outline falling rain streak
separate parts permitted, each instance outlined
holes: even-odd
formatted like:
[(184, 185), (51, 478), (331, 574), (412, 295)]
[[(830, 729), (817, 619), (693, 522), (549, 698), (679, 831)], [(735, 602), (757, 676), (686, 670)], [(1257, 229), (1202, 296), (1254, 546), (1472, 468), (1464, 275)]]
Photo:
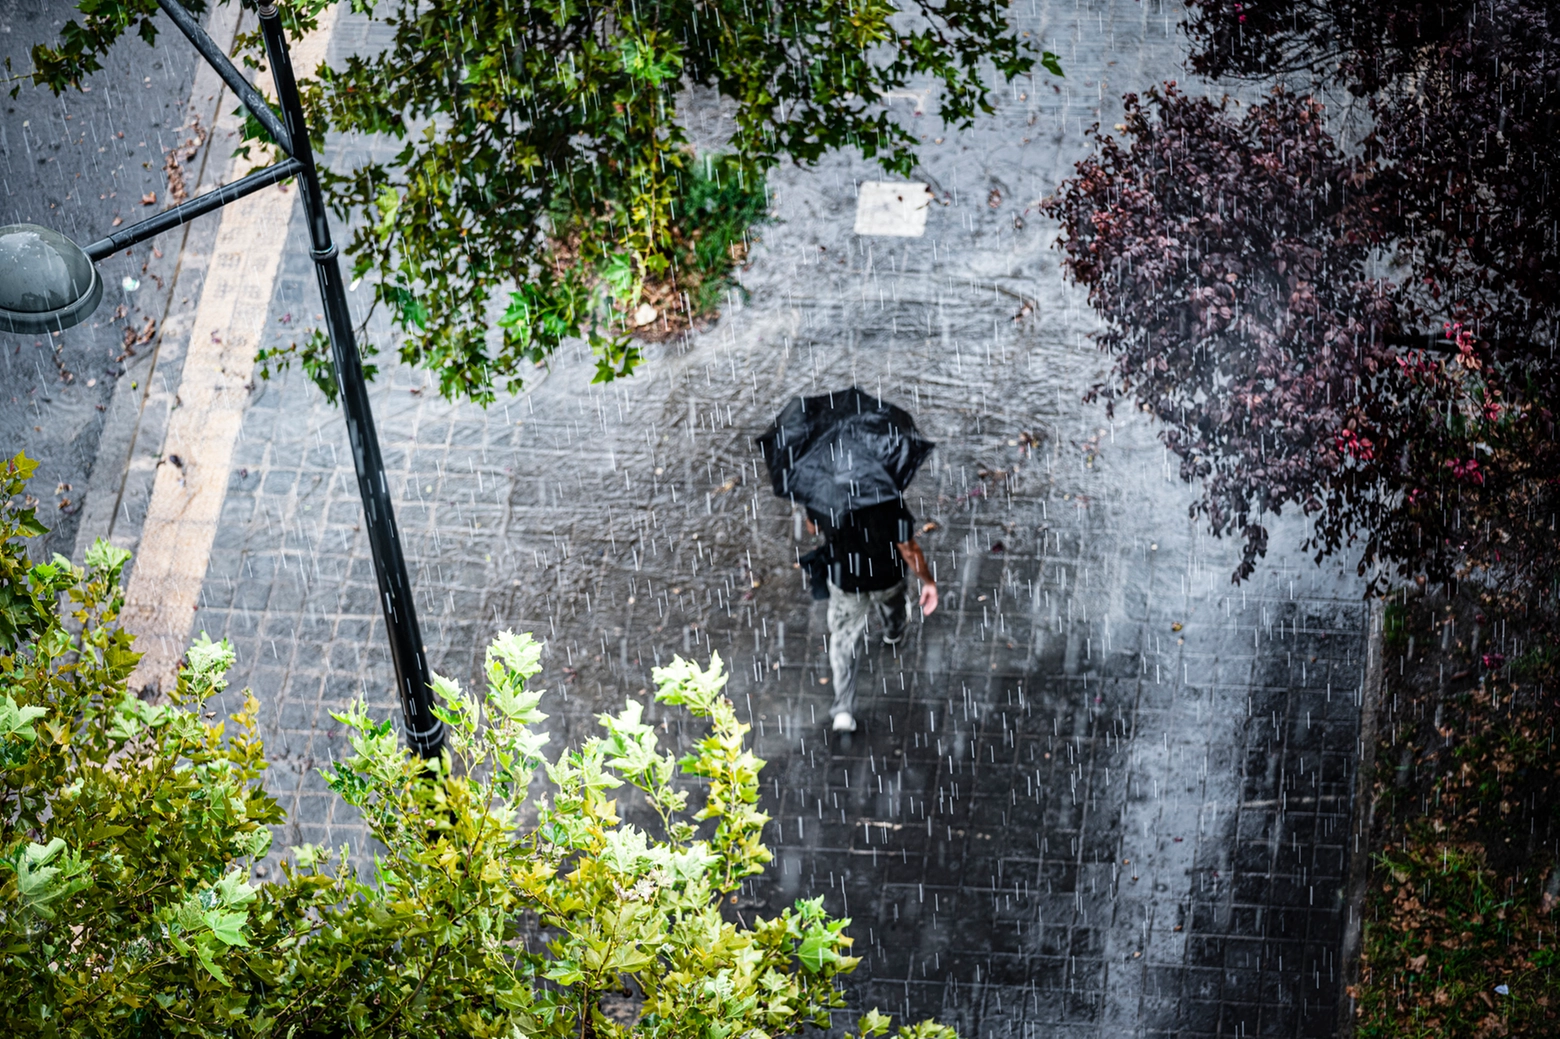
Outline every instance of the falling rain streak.
[[(891, 98), (889, 108), (925, 132), (924, 175), (937, 194), (922, 238), (860, 238), (849, 231), (859, 182), (882, 174), (857, 159), (837, 157), (774, 178), (777, 211), (719, 322), (702, 332), (652, 346), (634, 378), (596, 387), (585, 350), (568, 344), (519, 396), (483, 409), (445, 404), (425, 374), (398, 367), (380, 376), (374, 400), (431, 662), (436, 670), (479, 685), (479, 651), (498, 629), (531, 630), (548, 643), (544, 674), (555, 749), (593, 731), (593, 714), (644, 694), (652, 669), (677, 654), (728, 661), (731, 694), (761, 756), (772, 868), (745, 885), (732, 912), (770, 917), (795, 898), (817, 897), (855, 922), (853, 1000), (915, 1019), (935, 1015), (969, 1036), (1035, 1039), (1062, 1027), (1116, 1020), (1125, 1035), (1167, 1027), (1160, 1008), (1191, 993), (1200, 970), (1214, 965), (1275, 1006), (1333, 1006), (1339, 974), (1316, 929), (1339, 928), (1367, 621), (1351, 579), (1280, 559), (1238, 590), (1227, 585), (1234, 547), (1208, 538), (1185, 517), (1190, 496), (1143, 415), (1107, 417), (1078, 394), (1104, 371), (1086, 301), (1060, 285), (1050, 229), (1034, 206), (1084, 152), (1087, 124), (1113, 121), (1130, 64), (1172, 67), (1179, 48), (1170, 12), (1158, 4), (1044, 5), (1018, 0), (1013, 17), (1064, 58), (1066, 81), (1026, 80), (996, 94), (996, 120), (961, 133)], [(276, 761), (266, 780), (294, 814), (279, 844), (361, 842), (361, 826), (317, 794), (313, 773), (346, 747), (331, 714), (361, 693), (380, 714), (392, 713), (381, 620), (339, 416), (296, 370), (255, 388), (194, 627), (234, 641), (234, 690), (251, 684), (264, 700), (263, 730)], [(939, 447), (905, 495), (944, 601), (898, 650), (870, 644), (860, 683), (860, 730), (845, 742), (827, 731), (827, 623), (803, 591), (795, 560), (812, 545), (787, 505), (772, 496), (753, 440), (786, 399), (854, 386), (907, 408)], [(276, 343), (314, 316), (297, 226), (270, 307)], [(48, 374), (52, 349), (28, 344), (6, 356), (7, 380)], [(730, 132), (729, 113), (710, 105), (686, 116), (697, 142)], [(701, 735), (681, 714), (649, 708), (675, 750)], [(1223, 1018), (1227, 1033), (1256, 1033), (1258, 1002)], [(131, 530), (145, 504), (131, 492), (118, 503)], [(1210, 950), (1228, 937), (1249, 939), (1215, 965)], [(368, 326), (382, 346), (392, 341), (381, 312)]]

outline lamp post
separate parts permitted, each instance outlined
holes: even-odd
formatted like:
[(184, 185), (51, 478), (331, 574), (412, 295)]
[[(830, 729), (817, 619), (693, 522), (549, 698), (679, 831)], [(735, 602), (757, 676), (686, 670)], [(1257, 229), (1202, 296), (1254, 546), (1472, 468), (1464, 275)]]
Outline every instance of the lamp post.
[(334, 368), (352, 452), (409, 746), (425, 757), (437, 757), (444, 743), (444, 725), (432, 712), (431, 675), (425, 654), (338, 261), (283, 28), (276, 7), (264, 1), (257, 12), (281, 112), (280, 118), (177, 0), (158, 0), (159, 6), (253, 114), (288, 158), (82, 247), (55, 231), (29, 224), (0, 227), (0, 330), (31, 334), (60, 331), (86, 319), (102, 299), (103, 286), (95, 262), (270, 185), (295, 177), (298, 182), (331, 346)]

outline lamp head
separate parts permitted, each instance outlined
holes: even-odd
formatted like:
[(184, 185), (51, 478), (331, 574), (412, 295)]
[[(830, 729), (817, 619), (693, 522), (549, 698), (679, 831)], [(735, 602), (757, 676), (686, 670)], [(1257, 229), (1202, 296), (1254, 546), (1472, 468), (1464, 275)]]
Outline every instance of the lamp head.
[(104, 285), (92, 262), (77, 244), (58, 232), (33, 224), (0, 225), (0, 331), (27, 334), (52, 333), (76, 325), (90, 315), (101, 300)]

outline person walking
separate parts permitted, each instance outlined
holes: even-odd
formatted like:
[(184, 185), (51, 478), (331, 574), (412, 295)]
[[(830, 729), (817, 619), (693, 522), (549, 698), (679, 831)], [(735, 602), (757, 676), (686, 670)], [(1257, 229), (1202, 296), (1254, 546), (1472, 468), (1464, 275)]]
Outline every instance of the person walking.
[[(911, 414), (854, 386), (822, 395), (790, 400), (767, 432), (755, 439), (769, 468), (773, 493), (806, 509), (808, 531), (825, 536), (822, 554), (826, 578), (821, 586), (809, 575), (815, 598), (828, 591), (829, 654), (834, 690), (832, 730), (845, 734), (856, 730), (856, 679), (869, 625), (874, 615), (881, 626), (885, 645), (901, 643), (907, 629), (906, 578), (912, 572), (920, 582), (919, 603), (923, 616), (933, 614), (938, 604), (937, 588), (922, 551), (913, 535), (913, 520), (902, 495), (935, 445), (918, 433)], [(818, 552), (797, 560), (811, 568)]]
[(808, 531), (823, 534), (829, 596), (827, 614), (829, 633), (829, 658), (835, 697), (829, 711), (834, 732), (846, 733), (856, 731), (857, 678), (870, 624), (874, 616), (881, 627), (884, 646), (899, 646), (907, 632), (907, 570), (921, 583), (917, 602), (924, 617), (933, 613), (938, 605), (938, 590), (924, 555), (913, 534), (913, 518), (901, 498), (897, 498), (832, 517), (809, 510)]

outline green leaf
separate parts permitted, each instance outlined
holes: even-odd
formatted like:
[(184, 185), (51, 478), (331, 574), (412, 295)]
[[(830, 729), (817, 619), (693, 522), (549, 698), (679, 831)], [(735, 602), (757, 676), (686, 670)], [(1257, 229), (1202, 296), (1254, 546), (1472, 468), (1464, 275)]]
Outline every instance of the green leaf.
[(1044, 51), (1040, 63), (1045, 70), (1058, 77), (1064, 77), (1064, 73), (1057, 55), (1048, 51)]
[(515, 634), (509, 629), (495, 636), (487, 651), (487, 661), (490, 669), (496, 661), (515, 674), (521, 681), (528, 680), (541, 670), (540, 658), (544, 647), (542, 643), (534, 639), (530, 633)]
[(32, 724), (38, 719), (47, 716), (48, 712), (46, 708), (35, 706), (18, 707), (15, 700), (7, 693), (0, 704), (0, 736), (15, 736), (27, 743), (35, 742), (36, 734)]
[(666, 39), (663, 35), (652, 32), (642, 40), (628, 38), (621, 41), (619, 48), (623, 69), (633, 77), (655, 87), (659, 87), (662, 83), (679, 75), (682, 67), (682, 57), (673, 50), (660, 50), (656, 45)]
[(25, 537), (39, 536), (48, 533), (49, 529), (36, 519), (33, 509), (27, 509), (18, 512), (15, 522), (15, 530), (18, 535)]
[(85, 558), (86, 565), (90, 569), (117, 576), (132, 555), (128, 550), (113, 545), (104, 538), (99, 537), (87, 550)]
[(211, 976), (220, 984), (226, 986), (231, 984), (227, 976), (217, 965), (214, 959), (213, 950), (207, 943), (198, 941), (192, 944), (193, 949), (199, 961)]
[(394, 308), (397, 320), (402, 327), (408, 329), (414, 326), (419, 329), (426, 329), (428, 322), (428, 309), (420, 299), (410, 290), (400, 285), (389, 285), (382, 288), (382, 295)]
[(232, 667), (236, 657), (230, 643), (224, 638), (221, 642), (213, 643), (206, 632), (202, 631), (198, 639), (186, 650), (185, 663), (180, 675), (181, 685), (187, 685), (189, 695), (198, 701), (226, 689), (225, 673)]
[(598, 861), (609, 870), (625, 876), (634, 876), (659, 858), (651, 854), (647, 837), (643, 832), (631, 826), (625, 826), (607, 832), (604, 845), (598, 855)]
[(307, 869), (328, 861), (330, 857), (330, 850), (321, 846), (312, 844), (306, 844), (292, 847), (289, 850), (294, 860), (299, 867)]
[(864, 1039), (869, 1036), (879, 1036), (885, 1034), (891, 1026), (892, 1018), (882, 1014), (875, 1008), (859, 1019), (858, 1026), (860, 1036)]
[(836, 939), (833, 934), (815, 932), (808, 935), (799, 946), (797, 956), (805, 968), (814, 973), (820, 973), (826, 965), (839, 962), (840, 958), (834, 948)]
[(147, 729), (164, 725), (170, 716), (170, 708), (166, 706), (156, 706), (132, 697), (125, 697), (115, 705), (107, 735), (114, 740), (121, 743), (133, 739)]
[(16, 874), (17, 891), (22, 904), (42, 919), (53, 920), (56, 914), (51, 904), (88, 887), (91, 882), (84, 877), (88, 866), (70, 851), (62, 838), (54, 837), (45, 846), (30, 842), (20, 849), (10, 863)]
[(213, 889), (218, 899), (218, 905), (229, 907), (247, 905), (257, 898), (257, 890), (248, 884), (242, 871), (234, 870), (222, 878)]
[(7, 471), (14, 479), (14, 485), (12, 493), (20, 489), (20, 485), (33, 477), (39, 465), (38, 460), (30, 458), (21, 452), (19, 452), (7, 461)]
[(627, 253), (618, 253), (611, 256), (601, 270), (601, 278), (613, 297), (621, 303), (629, 306), (637, 304), (642, 283), (637, 275), (632, 258)]
[(215, 937), (228, 946), (246, 946), (250, 944), (241, 932), (248, 918), (248, 914), (244, 911), (212, 910), (205, 913), (203, 917), (205, 923)]
[(401, 204), (401, 195), (389, 186), (383, 186), (374, 198), (374, 207), (380, 216), (375, 225), (375, 231), (381, 240), (387, 240), (394, 232)]
[(273, 835), (271, 830), (267, 827), (262, 826), (251, 833), (247, 843), (247, 854), (256, 859), (262, 858), (268, 853), (273, 841)]

